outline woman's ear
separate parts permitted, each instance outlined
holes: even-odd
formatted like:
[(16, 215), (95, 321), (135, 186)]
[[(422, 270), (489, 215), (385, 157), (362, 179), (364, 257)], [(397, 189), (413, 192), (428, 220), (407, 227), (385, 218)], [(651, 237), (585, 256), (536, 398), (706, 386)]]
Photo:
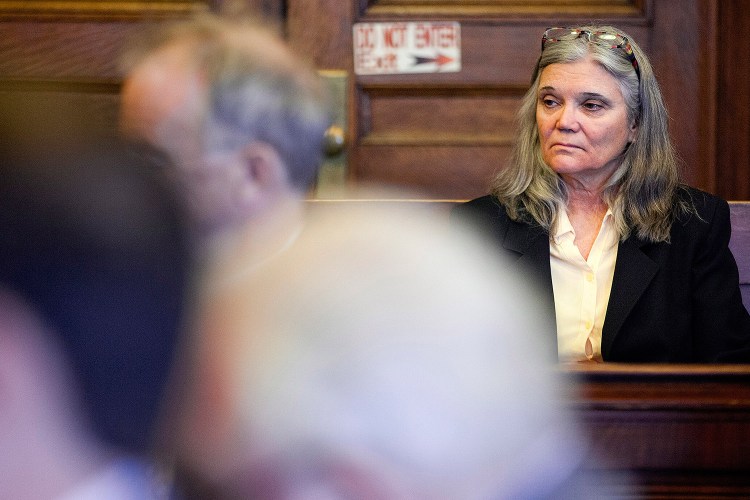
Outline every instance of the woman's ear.
[(637, 134), (638, 128), (638, 124), (636, 120), (633, 120), (630, 125), (629, 129), (628, 138), (628, 143), (632, 143), (636, 141), (635, 140)]

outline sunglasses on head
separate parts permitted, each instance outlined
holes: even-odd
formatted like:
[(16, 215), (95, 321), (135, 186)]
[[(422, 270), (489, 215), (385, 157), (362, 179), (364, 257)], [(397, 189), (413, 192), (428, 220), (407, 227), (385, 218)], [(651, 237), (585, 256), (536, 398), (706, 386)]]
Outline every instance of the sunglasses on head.
[(621, 34), (602, 31), (593, 32), (574, 28), (549, 28), (543, 34), (541, 46), (542, 52), (546, 48), (547, 44), (557, 42), (574, 40), (578, 38), (585, 38), (588, 42), (607, 47), (611, 49), (619, 49), (623, 50), (634, 69), (639, 80), (640, 80), (640, 69), (631, 46), (627, 37)]

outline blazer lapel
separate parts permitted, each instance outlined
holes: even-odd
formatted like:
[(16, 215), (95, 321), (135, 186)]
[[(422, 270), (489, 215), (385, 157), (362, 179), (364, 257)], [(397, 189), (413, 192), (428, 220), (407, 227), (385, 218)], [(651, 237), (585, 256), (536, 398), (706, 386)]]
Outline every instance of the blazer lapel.
[(521, 223), (510, 221), (503, 243), (504, 248), (519, 254), (519, 263), (524, 269), (533, 271), (540, 280), (539, 284), (552, 290), (551, 272), (550, 270), (549, 237), (547, 232), (539, 226), (531, 226)]
[(557, 339), (554, 300), (554, 294), (552, 286), (550, 263), (549, 240), (548, 234), (543, 228), (513, 221), (509, 222), (502, 244), (505, 249), (518, 255), (518, 268), (522, 274), (528, 276), (530, 282), (537, 286), (540, 310), (548, 312), (547, 324), (552, 337), (549, 343), (554, 347), (553, 354), (555, 361), (557, 357)]
[(610, 353), (614, 340), (617, 336), (625, 320), (636, 303), (649, 285), (659, 268), (658, 264), (646, 255), (640, 248), (647, 242), (632, 236), (619, 245), (612, 286), (602, 334), (602, 355), (606, 360)]

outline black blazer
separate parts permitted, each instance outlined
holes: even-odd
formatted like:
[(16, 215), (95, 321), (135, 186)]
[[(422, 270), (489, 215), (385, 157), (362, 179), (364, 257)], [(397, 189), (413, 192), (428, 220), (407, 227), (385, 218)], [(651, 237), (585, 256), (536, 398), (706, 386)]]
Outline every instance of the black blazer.
[[(670, 243), (650, 243), (632, 235), (619, 245), (611, 292), (602, 333), (602, 356), (605, 361), (690, 363), (695, 362), (750, 362), (750, 316), (742, 303), (736, 262), (728, 247), (731, 230), (728, 204), (721, 198), (687, 187), (680, 195), (692, 199), (698, 214), (672, 224)], [(550, 319), (554, 323), (554, 300), (550, 268), (549, 233), (537, 225), (510, 220), (503, 206), (493, 196), (485, 196), (457, 206), (452, 212), (452, 221), (457, 222), (469, 218), (493, 236), (502, 252), (518, 266), (519, 270), (540, 288), (540, 298), (548, 307)]]

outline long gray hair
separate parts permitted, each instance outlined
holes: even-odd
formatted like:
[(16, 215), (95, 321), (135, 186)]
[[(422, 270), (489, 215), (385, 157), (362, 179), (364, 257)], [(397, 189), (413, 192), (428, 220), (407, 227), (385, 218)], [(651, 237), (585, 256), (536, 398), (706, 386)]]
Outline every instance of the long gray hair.
[(628, 121), (638, 124), (635, 139), (622, 155), (620, 167), (613, 173), (601, 195), (612, 211), (619, 237), (623, 240), (633, 232), (639, 237), (653, 242), (668, 241), (672, 222), (681, 214), (691, 211), (690, 206), (676, 197), (680, 185), (678, 162), (668, 131), (668, 116), (654, 72), (646, 55), (628, 34), (612, 26), (581, 26), (580, 31), (616, 33), (628, 37), (640, 69), (640, 79), (624, 50), (616, 49), (590, 42), (584, 37), (548, 44), (542, 53), (533, 74), (531, 87), (525, 95), (517, 117), (518, 123), (517, 141), (509, 165), (500, 171), (493, 182), (492, 192), (504, 206), (512, 219), (538, 224), (550, 231), (555, 223), (559, 210), (565, 207), (568, 197), (566, 186), (560, 177), (543, 161), (536, 119), (536, 109), (540, 76), (544, 68), (555, 63), (569, 63), (590, 57), (617, 80), (627, 107)]

